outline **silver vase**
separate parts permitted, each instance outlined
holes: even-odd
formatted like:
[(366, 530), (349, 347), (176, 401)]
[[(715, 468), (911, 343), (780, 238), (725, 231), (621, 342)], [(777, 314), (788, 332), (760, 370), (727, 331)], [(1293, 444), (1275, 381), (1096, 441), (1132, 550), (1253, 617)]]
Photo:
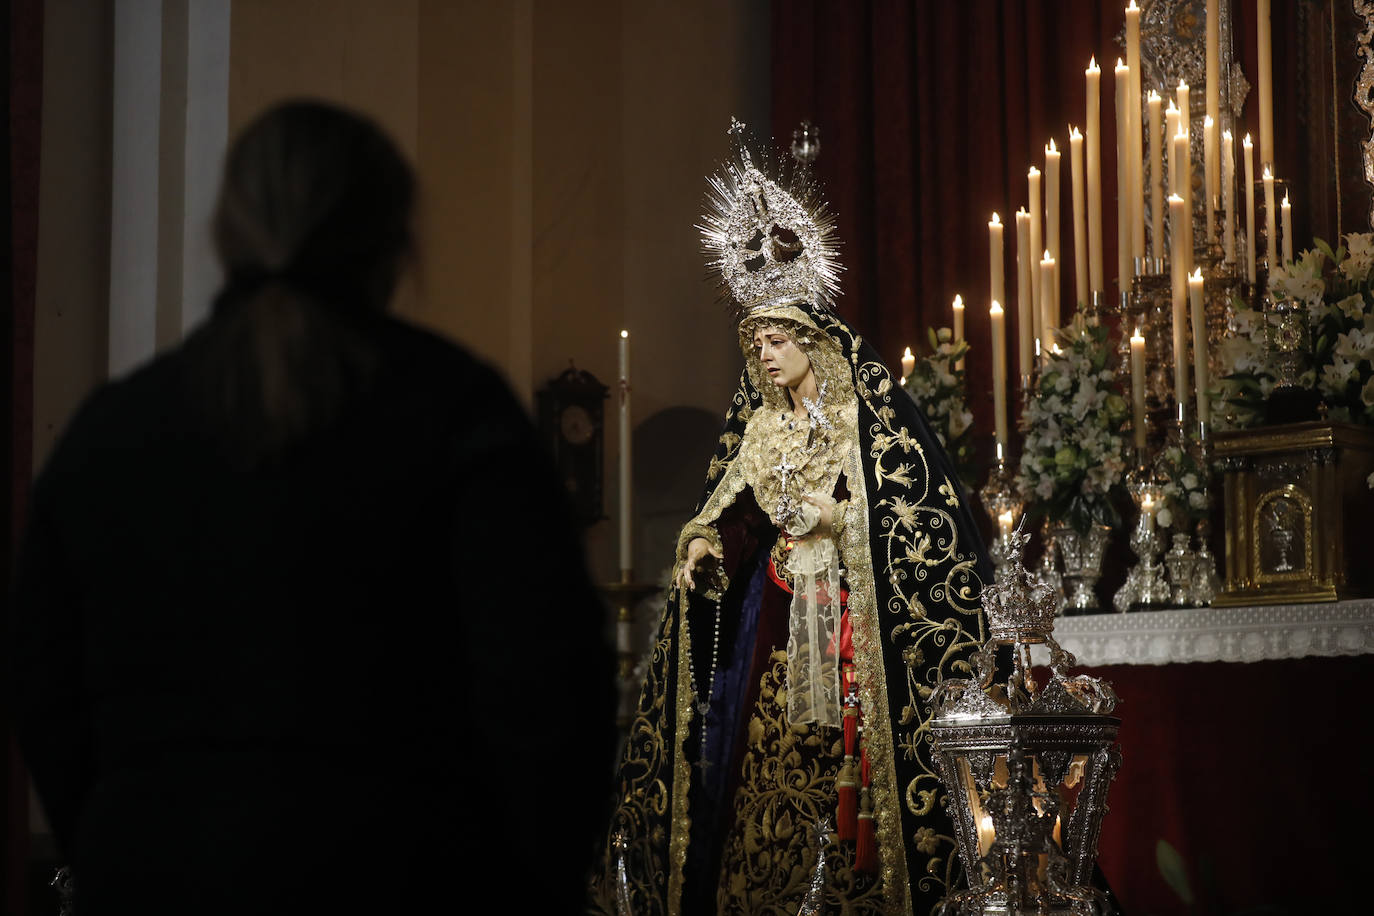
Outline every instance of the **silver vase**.
[(1058, 550), (1063, 562), (1064, 589), (1066, 601), (1065, 615), (1096, 613), (1101, 608), (1094, 589), (1102, 574), (1102, 562), (1111, 531), (1110, 527), (1103, 525), (1093, 525), (1085, 534), (1067, 526), (1059, 526), (1052, 530)]

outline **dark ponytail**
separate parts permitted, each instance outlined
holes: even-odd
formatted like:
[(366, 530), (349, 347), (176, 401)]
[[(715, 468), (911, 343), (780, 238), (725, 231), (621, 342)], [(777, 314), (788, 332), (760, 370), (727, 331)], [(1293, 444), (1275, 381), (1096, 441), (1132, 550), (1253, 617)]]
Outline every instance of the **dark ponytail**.
[(199, 408), (235, 461), (256, 465), (334, 422), (375, 368), (366, 330), (367, 319), (386, 310), (405, 260), (412, 254), (413, 173), (391, 141), (369, 120), (323, 102), (290, 102), (271, 109), (246, 128), (229, 151), (213, 229), (215, 245), (227, 279), (215, 301), (213, 317), (188, 345)]

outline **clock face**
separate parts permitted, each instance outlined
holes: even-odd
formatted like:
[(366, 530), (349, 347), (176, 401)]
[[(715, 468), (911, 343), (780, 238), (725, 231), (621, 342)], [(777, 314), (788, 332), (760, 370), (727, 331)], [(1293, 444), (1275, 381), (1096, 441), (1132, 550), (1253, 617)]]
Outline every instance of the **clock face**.
[(591, 416), (585, 408), (577, 405), (572, 405), (563, 409), (560, 415), (560, 429), (565, 440), (574, 445), (585, 445), (592, 440), (595, 430)]

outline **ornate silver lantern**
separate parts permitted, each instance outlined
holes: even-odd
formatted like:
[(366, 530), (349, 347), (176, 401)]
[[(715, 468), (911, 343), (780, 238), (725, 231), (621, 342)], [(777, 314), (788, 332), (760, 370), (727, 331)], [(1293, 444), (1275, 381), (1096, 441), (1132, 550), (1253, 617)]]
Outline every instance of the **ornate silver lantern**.
[[(949, 795), (958, 846), (971, 888), (946, 898), (942, 913), (969, 916), (1057, 913), (1096, 916), (1104, 911), (1106, 897), (1090, 883), (1108, 787), (1122, 761), (1115, 743), (1120, 719), (1110, 715), (1117, 701), (1109, 682), (1066, 672), (1076, 661), (1051, 637), (1057, 596), (1027, 573), (1021, 557), (1030, 537), (1020, 526), (1011, 536), (1007, 560), (982, 598), (991, 637), (973, 657), (974, 678), (943, 680), (933, 693), (932, 736), (939, 775)], [(1050, 652), (1050, 676), (1042, 686), (1033, 677), (1029, 646), (1045, 644)], [(1003, 646), (1010, 647), (1010, 670), (1004, 682), (997, 682), (996, 653)]]

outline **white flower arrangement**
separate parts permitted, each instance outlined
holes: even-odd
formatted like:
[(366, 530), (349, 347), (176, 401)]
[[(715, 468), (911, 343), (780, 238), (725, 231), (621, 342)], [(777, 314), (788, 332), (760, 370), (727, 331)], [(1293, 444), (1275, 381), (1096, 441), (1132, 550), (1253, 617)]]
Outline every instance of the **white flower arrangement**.
[[(1371, 274), (1374, 270), (1374, 233), (1353, 233), (1346, 236), (1346, 245), (1333, 251), (1324, 240), (1270, 274), (1269, 292), (1276, 301), (1288, 301), (1305, 305), (1310, 342), (1306, 369), (1298, 381), (1319, 393), (1333, 421), (1374, 425), (1374, 291), (1371, 287)], [(1244, 428), (1262, 423), (1264, 405), (1275, 384), (1267, 359), (1264, 315), (1243, 308), (1236, 311), (1235, 334), (1223, 342), (1220, 351), (1224, 372), (1214, 393), (1215, 420), (1218, 428)]]
[(929, 328), (928, 333), (930, 352), (919, 357), (910, 376), (904, 380), (902, 387), (924, 413), (939, 441), (949, 455), (957, 475), (967, 484), (971, 485), (976, 469), (971, 435), (973, 416), (967, 405), (964, 372), (956, 365), (970, 351), (967, 341), (954, 342), (950, 328)]
[(1085, 326), (1080, 315), (1071, 327), (1061, 330), (1062, 350), (1052, 352), (1042, 371), (1027, 412), (1027, 427), (1017, 484), (1023, 498), (1048, 515), (1051, 522), (1067, 524), (1084, 533), (1093, 524), (1119, 525), (1121, 519), (1112, 504), (1111, 493), (1121, 484), (1126, 465), (1125, 440), (1120, 431), (1129, 411), (1127, 404), (1114, 388), (1114, 372), (1107, 367), (1108, 348), (1106, 328)]

